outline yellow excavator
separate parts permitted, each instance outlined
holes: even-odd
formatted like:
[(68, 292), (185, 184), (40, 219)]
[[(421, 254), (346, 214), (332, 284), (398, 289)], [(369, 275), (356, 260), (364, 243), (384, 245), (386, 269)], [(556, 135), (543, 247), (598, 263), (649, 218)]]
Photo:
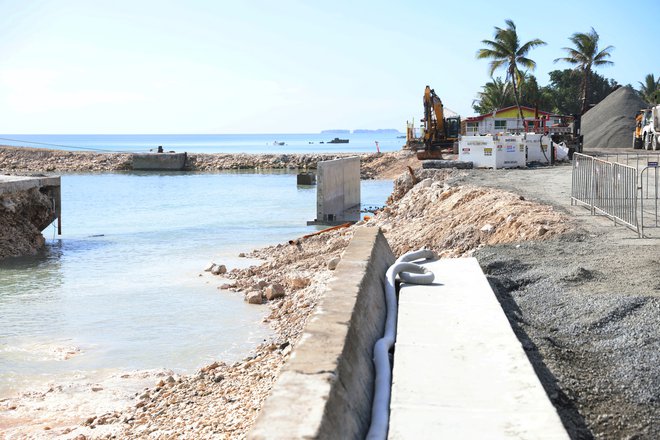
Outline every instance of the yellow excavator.
[(424, 119), (421, 120), (424, 126), (424, 132), (421, 141), (421, 146), (416, 149), (417, 153), (417, 158), (421, 160), (430, 159), (442, 159), (442, 149), (453, 149), (454, 143), (458, 141), (461, 124), (460, 116), (444, 117), (444, 108), (441, 100), (436, 94), (434, 90), (427, 85), (425, 89), (423, 100), (424, 108)]

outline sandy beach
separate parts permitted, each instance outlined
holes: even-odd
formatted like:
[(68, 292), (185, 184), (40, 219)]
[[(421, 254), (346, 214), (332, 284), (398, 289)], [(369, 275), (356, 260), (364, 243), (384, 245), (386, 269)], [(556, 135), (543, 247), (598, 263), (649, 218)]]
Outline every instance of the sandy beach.
[[(630, 231), (569, 205), (567, 195), (570, 184), (570, 166), (531, 170), (423, 170), (407, 152), (368, 156), (363, 162), (363, 177), (400, 175), (386, 207), (365, 223), (300, 240), (250, 251), (244, 256), (261, 260), (261, 264), (230, 271), (216, 282), (224, 295), (258, 296), (267, 310), (266, 320), (275, 334), (242, 360), (231, 365), (219, 360), (191, 375), (177, 376), (164, 371), (125, 374), (100, 383), (84, 379), (77, 384), (50, 384), (46, 389), (0, 400), (0, 427), (3, 438), (51, 438), (74, 439), (109, 438), (245, 438), (282, 367), (295, 348), (306, 322), (332, 276), (333, 260), (340, 258), (356, 228), (380, 227), (396, 255), (425, 246), (445, 257), (477, 256), (488, 278), (572, 438), (656, 438), (660, 436), (659, 415), (660, 366), (653, 358), (660, 348), (655, 314), (660, 306), (653, 284), (653, 261), (660, 257), (657, 246), (649, 246), (646, 240), (630, 240)], [(103, 159), (102, 155), (86, 157), (79, 170), (123, 159), (116, 157)], [(621, 258), (622, 247), (629, 253), (637, 252), (643, 260), (638, 266)], [(205, 160), (213, 164), (242, 164), (243, 154), (226, 163), (223, 155)], [(143, 381), (123, 392), (118, 384), (132, 375)], [(0, 168), (6, 171), (12, 164), (6, 153), (0, 156)], [(24, 172), (36, 171), (28, 164), (14, 169)], [(280, 285), (284, 296), (271, 294)], [(407, 168), (414, 165), (414, 181)], [(555, 191), (545, 190), (551, 182)], [(59, 162), (55, 154), (47, 159)], [(628, 364), (633, 373), (622, 370)], [(272, 160), (263, 156), (258, 163)]]

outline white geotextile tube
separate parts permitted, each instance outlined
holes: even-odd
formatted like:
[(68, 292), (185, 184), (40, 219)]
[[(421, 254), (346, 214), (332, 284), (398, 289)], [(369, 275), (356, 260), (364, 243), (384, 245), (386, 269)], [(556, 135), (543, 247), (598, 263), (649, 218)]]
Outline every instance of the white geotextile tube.
[(437, 255), (429, 250), (423, 249), (402, 255), (386, 272), (385, 287), (386, 316), (384, 336), (375, 343), (374, 348), (375, 384), (371, 423), (366, 439), (371, 440), (384, 440), (387, 436), (389, 425), (389, 409), (391, 393), (391, 376), (392, 370), (389, 357), (389, 351), (395, 343), (397, 316), (396, 280), (397, 274), (402, 281), (417, 284), (431, 284), (435, 278), (433, 272), (424, 267), (411, 262), (421, 259), (436, 259)]

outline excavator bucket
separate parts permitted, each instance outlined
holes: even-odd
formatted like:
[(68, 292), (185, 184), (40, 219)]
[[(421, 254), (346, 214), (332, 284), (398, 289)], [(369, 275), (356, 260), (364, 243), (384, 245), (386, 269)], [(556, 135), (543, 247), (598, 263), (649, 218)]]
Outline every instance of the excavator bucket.
[(429, 159), (438, 160), (442, 160), (443, 158), (442, 153), (440, 149), (435, 149), (431, 150), (425, 149), (423, 150), (418, 150), (416, 155), (418, 160), (431, 160)]

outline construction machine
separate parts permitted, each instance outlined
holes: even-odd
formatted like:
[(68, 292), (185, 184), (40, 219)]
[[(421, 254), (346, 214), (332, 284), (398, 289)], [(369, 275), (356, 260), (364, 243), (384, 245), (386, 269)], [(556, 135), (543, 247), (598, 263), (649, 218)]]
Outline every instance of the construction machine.
[(427, 85), (425, 89), (423, 100), (424, 108), (424, 117), (421, 121), (423, 124), (423, 134), (414, 147), (417, 154), (417, 158), (421, 160), (430, 159), (442, 159), (442, 149), (453, 149), (454, 145), (458, 140), (461, 125), (460, 116), (445, 117), (445, 111), (441, 100), (436, 94), (434, 90)]
[(633, 149), (660, 150), (660, 105), (651, 108), (640, 110), (636, 118), (636, 125), (633, 137)]

